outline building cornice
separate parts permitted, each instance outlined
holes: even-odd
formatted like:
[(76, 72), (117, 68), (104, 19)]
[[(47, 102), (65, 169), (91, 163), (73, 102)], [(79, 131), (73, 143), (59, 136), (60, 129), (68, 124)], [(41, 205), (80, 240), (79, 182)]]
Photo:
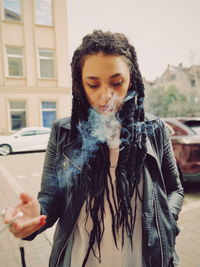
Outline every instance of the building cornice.
[(71, 88), (55, 88), (57, 87), (49, 88), (41, 87), (37, 88), (33, 87), (34, 88), (28, 87), (30, 88), (24, 87), (26, 88), (7, 87), (3, 86), (4, 87), (0, 87), (0, 94), (3, 93), (7, 93), (5, 94), (12, 93), (18, 93), (23, 94), (21, 93), (31, 94), (35, 93), (40, 94), (46, 93), (53, 94), (71, 94)]

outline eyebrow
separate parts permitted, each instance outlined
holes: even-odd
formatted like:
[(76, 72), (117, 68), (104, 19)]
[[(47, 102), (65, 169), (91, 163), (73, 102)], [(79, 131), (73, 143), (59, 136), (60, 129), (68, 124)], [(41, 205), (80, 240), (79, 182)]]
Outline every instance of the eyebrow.
[[(97, 80), (99, 80), (99, 78), (94, 76), (87, 76), (86, 79)], [(109, 78), (111, 79), (119, 76), (122, 76), (121, 73), (117, 73), (113, 75)]]

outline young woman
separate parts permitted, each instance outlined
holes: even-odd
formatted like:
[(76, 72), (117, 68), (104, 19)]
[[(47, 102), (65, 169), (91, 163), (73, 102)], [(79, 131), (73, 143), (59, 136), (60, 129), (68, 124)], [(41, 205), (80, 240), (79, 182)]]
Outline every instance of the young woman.
[(167, 132), (163, 123), (160, 119), (152, 115), (144, 113), (144, 87), (138, 66), (135, 49), (123, 34), (98, 31), (84, 37), (80, 46), (75, 52), (71, 63), (73, 100), (71, 119), (60, 119), (53, 124), (44, 165), (41, 187), (37, 200), (24, 193), (20, 194), (21, 202), (17, 205), (7, 209), (5, 213), (5, 223), (9, 223), (11, 219), (20, 209), (25, 215), (10, 226), (10, 231), (17, 237), (32, 240), (35, 236), (54, 224), (58, 219), (50, 261), (50, 266), (76, 267), (81, 266), (93, 267), (98, 266), (106, 267), (110, 266), (121, 267), (164, 267), (175, 266), (174, 250), (175, 240), (178, 230), (176, 223), (183, 201), (183, 190), (179, 179), (179, 175)]

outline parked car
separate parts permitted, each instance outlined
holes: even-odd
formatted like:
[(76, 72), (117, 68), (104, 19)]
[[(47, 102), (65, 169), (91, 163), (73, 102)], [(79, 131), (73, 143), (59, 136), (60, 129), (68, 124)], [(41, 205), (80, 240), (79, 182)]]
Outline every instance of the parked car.
[(49, 128), (41, 127), (26, 127), (28, 128), (23, 128), (11, 135), (7, 136), (0, 136), (0, 155), (4, 156), (9, 154), (13, 152), (32, 151), (39, 150), (45, 150), (47, 146), (48, 141), (50, 134), (50, 130)]
[(178, 166), (180, 173), (182, 173), (181, 177), (183, 182), (200, 182), (200, 118), (186, 118), (181, 117), (177, 118), (164, 118), (163, 120), (165, 121), (168, 128), (175, 156)]

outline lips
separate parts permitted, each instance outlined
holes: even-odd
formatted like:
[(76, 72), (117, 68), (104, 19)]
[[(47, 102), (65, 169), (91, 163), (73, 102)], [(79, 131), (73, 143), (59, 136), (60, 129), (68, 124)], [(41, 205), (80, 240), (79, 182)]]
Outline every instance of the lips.
[(113, 107), (112, 107), (108, 105), (103, 105), (99, 107), (99, 110), (102, 112), (112, 112), (113, 111)]

